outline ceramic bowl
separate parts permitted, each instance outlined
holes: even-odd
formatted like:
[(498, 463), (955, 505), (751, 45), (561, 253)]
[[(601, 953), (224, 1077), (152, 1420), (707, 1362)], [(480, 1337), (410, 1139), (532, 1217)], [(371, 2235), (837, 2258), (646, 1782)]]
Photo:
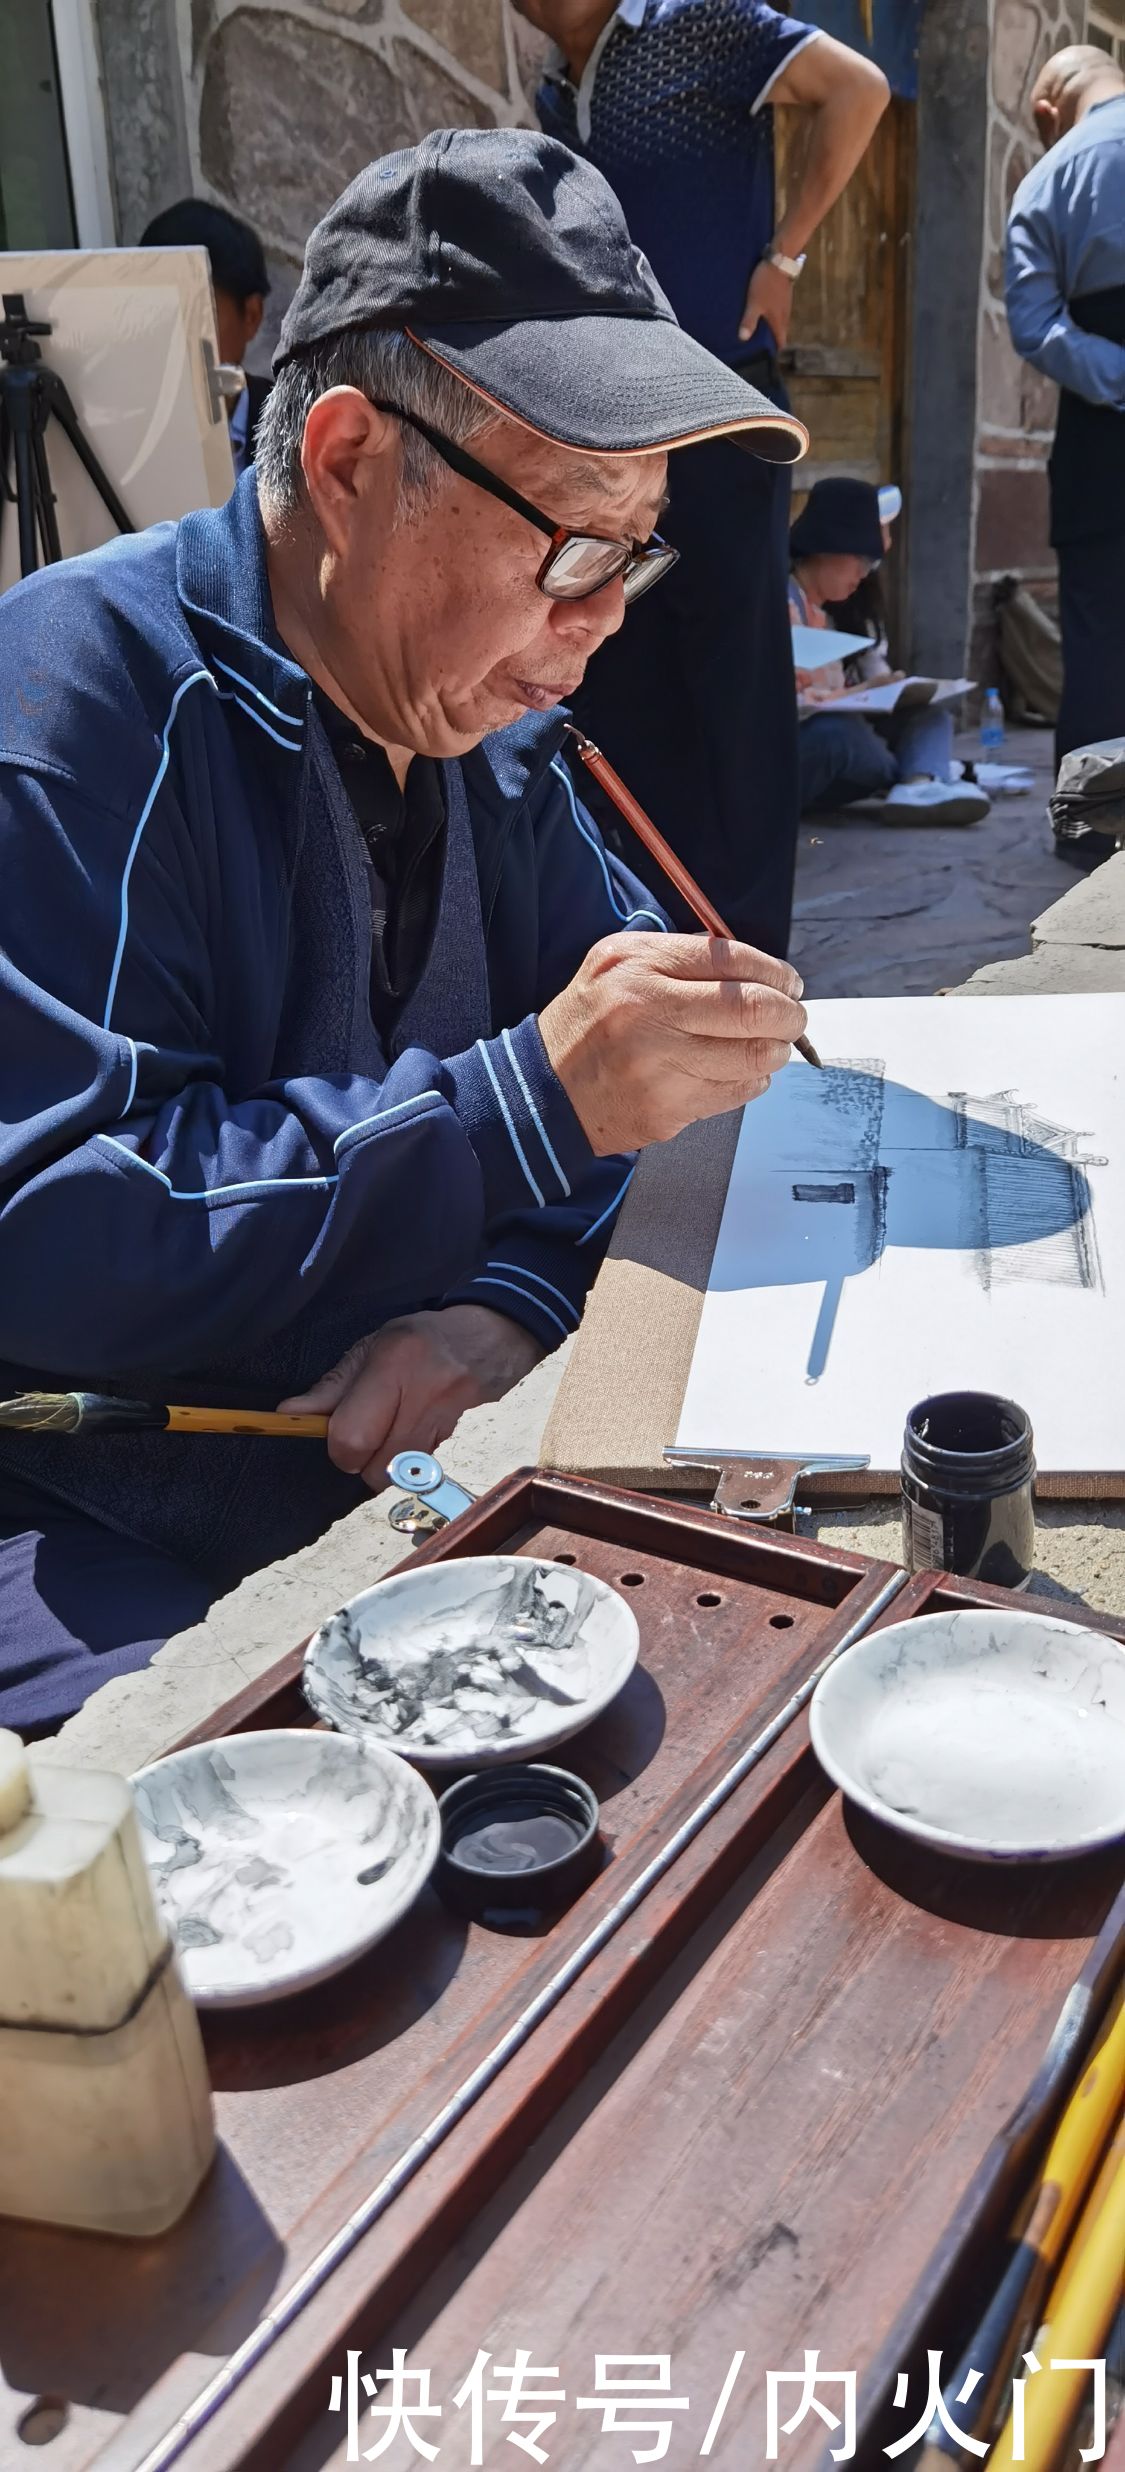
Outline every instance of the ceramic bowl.
[(297, 1992), (335, 1973), (384, 1936), (416, 1900), (436, 1863), (441, 1824), (433, 1794), (410, 1766), (373, 1742), (313, 1731), (263, 1730), (218, 1739), (168, 1756), (139, 1772), (132, 1782), (142, 1842), (162, 1910), (176, 1943), (187, 1987), (200, 2007), (243, 2006)]
[(930, 1845), (980, 1861), (1052, 1861), (1106, 1846), (1125, 1834), (1125, 1649), (1108, 1637), (1036, 1611), (997, 1609), (924, 1616), (870, 1633), (826, 1670), (810, 1702), (813, 1749), (834, 1781), (872, 1816)]
[(607, 1583), (568, 1565), (508, 1555), (439, 1562), (393, 1575), (351, 1601), (316, 1633), (306, 1654), (303, 1689), (316, 1712), (335, 1727), (390, 1746), (421, 1767), (446, 1770), (534, 1758), (578, 1733), (617, 1696), (633, 1670), (639, 1651), (639, 1630), (631, 1608)]

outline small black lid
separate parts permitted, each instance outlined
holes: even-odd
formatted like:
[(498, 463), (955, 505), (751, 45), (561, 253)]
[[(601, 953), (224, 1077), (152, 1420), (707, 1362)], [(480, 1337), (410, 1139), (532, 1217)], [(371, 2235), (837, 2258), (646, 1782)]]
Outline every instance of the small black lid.
[(598, 1835), (599, 1807), (591, 1788), (579, 1777), (544, 1763), (503, 1767), (462, 1778), (438, 1800), (443, 1835), (434, 1884), (457, 1912), (481, 1919), (499, 1911), (533, 1910), (567, 1903), (588, 1883), (600, 1865), (603, 1849)]

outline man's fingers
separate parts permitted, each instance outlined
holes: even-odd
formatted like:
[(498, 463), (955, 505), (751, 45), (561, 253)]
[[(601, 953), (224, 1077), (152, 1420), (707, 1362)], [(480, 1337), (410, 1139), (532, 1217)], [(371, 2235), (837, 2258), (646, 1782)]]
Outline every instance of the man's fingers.
[(350, 1475), (366, 1474), (367, 1463), (375, 1458), (385, 1463), (387, 1437), (392, 1433), (403, 1398), (403, 1381), (392, 1356), (375, 1362), (368, 1373), (360, 1377), (330, 1418), (327, 1447), (334, 1464)]
[(741, 981), (767, 986), (793, 998), (800, 998), (803, 982), (790, 964), (731, 938), (712, 937), (704, 934), (637, 934), (604, 939), (590, 957), (608, 968), (624, 963), (646, 978), (686, 981)]
[(700, 1038), (791, 1045), (804, 1033), (808, 1017), (802, 1004), (776, 990), (739, 981), (669, 982), (652, 998), (652, 1025), (677, 1038)]
[(278, 1403), (279, 1410), (286, 1413), (331, 1413), (357, 1379), (367, 1358), (370, 1342), (366, 1340), (349, 1350), (337, 1364), (323, 1375), (303, 1393), (292, 1395)]

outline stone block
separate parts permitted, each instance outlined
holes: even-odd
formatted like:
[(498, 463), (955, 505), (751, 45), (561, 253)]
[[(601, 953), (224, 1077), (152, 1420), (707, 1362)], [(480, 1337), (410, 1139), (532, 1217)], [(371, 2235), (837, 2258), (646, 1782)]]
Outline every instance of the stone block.
[(199, 129), (201, 164), (208, 183), (263, 226), (273, 243), (300, 263), (308, 232), (334, 198), (365, 164), (392, 149), (411, 144), (432, 126), (479, 123), (481, 110), (468, 94), (405, 44), (380, 51), (343, 33), (316, 32), (283, 11), (237, 10), (209, 39), (204, 64)]
[(482, 102), (419, 49), (408, 42), (395, 42), (394, 62), (411, 128), (411, 142), (416, 142), (432, 129), (454, 126), (480, 127), (494, 125), (502, 99), (498, 94), (494, 108)]
[(1024, 570), (1041, 571), (1050, 564), (1047, 477), (1044, 469), (986, 467), (979, 472), (976, 544), (976, 566), (979, 574), (1019, 573)]
[(952, 998), (1008, 995), (1125, 992), (1125, 952), (1073, 946), (1045, 945), (1036, 952), (1016, 959), (986, 964), (961, 987), (945, 991)]
[(992, 48), (992, 92), (997, 107), (1016, 122), (1024, 118), (1031, 83), (1045, 50), (1041, 12), (1035, 0), (996, 0)]
[(1079, 881), (1057, 902), (1033, 921), (1031, 931), (1033, 950), (1049, 946), (1081, 946), (1116, 952), (1125, 951), (1125, 852), (1111, 858), (1087, 878)]
[(1019, 434), (1024, 428), (1024, 400), (1023, 365), (1016, 354), (1004, 319), (995, 313), (987, 311), (981, 320), (978, 368), (978, 416), (982, 424)]
[[(501, 97), (507, 89), (507, 62), (503, 18), (507, 0), (402, 0), (407, 16), (438, 40), (466, 70)], [(428, 126), (445, 125), (439, 121), (431, 121)]]
[(167, 0), (97, 0), (96, 26), (103, 67), (118, 241), (133, 245), (152, 216), (189, 191), (191, 183), (183, 94), (176, 51), (174, 16)]

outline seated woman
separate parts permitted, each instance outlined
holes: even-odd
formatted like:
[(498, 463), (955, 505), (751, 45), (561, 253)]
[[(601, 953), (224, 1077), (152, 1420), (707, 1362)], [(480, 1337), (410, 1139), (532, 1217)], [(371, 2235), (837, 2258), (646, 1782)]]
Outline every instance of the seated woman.
[[(872, 718), (832, 706), (848, 685), (844, 664), (834, 663), (795, 673), (803, 705), (799, 738), (801, 812), (839, 808), (857, 800), (884, 802), (888, 821), (973, 822), (989, 813), (989, 798), (974, 784), (952, 779), (953, 723), (949, 711), (928, 706)], [(872, 636), (872, 653), (856, 656), (863, 685), (890, 678), (881, 608), (870, 591), (875, 572), (890, 542), (890, 526), (901, 507), (900, 492), (882, 493), (859, 479), (839, 478), (817, 482), (791, 531), (790, 623), (819, 628), (841, 625)], [(849, 626), (859, 598), (860, 624)]]

